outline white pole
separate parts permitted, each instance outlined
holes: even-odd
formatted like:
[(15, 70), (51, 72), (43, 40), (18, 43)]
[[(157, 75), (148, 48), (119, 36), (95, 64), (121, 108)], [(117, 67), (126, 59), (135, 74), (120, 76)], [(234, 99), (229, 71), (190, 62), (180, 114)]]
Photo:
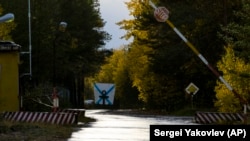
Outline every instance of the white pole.
[(157, 6), (150, 0), (149, 0), (149, 4), (155, 9), (157, 9)]

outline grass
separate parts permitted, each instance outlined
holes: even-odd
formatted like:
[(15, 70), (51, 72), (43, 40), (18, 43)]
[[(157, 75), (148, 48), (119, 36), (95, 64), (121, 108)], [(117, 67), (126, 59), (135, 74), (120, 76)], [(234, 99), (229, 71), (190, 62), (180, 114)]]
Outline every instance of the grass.
[(72, 128), (68, 126), (52, 125), (44, 124), (32, 123), (34, 124), (28, 123), (15, 123), (3, 121), (1, 124), (1, 132), (0, 136), (1, 140), (21, 141), (62, 141), (68, 138), (70, 138), (72, 131), (73, 133), (73, 128)]
[[(0, 120), (0, 140), (3, 141), (53, 141), (65, 141), (71, 137), (72, 132), (74, 132), (77, 125), (58, 125), (39, 123), (29, 123), (13, 122), (2, 120)], [(96, 120), (86, 117), (85, 117), (77, 119), (81, 122), (86, 123), (95, 121)]]

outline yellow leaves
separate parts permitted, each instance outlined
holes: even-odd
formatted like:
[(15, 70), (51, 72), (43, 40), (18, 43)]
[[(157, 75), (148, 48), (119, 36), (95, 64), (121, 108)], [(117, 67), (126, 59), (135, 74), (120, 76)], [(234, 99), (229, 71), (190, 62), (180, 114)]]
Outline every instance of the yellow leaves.
[(148, 69), (149, 61), (148, 54), (152, 52), (151, 51), (152, 49), (145, 46), (139, 46), (138, 44), (138, 46), (131, 48), (130, 52), (128, 58), (129, 56), (129, 60), (133, 60), (134, 61), (130, 61), (129, 66), (129, 67), (132, 77), (144, 77), (140, 75), (145, 75), (143, 74), (148, 73)]
[(133, 24), (134, 21), (132, 20), (123, 20), (117, 23), (116, 24), (122, 27), (120, 28), (123, 29), (128, 30), (132, 28)]
[(149, 54), (151, 54), (153, 50), (150, 48), (144, 45), (138, 45), (134, 44), (130, 50), (128, 57), (128, 66), (130, 78), (132, 80), (133, 86), (137, 88), (140, 94), (139, 95), (139, 99), (143, 101), (147, 101), (148, 96), (145, 96), (149, 93), (147, 92), (149, 88), (152, 88), (152, 84), (151, 86), (147, 86), (155, 81), (153, 79), (154, 74), (149, 70), (150, 60)]
[(215, 101), (215, 107), (218, 107), (218, 110), (221, 112), (236, 112), (240, 111), (242, 107), (241, 108), (239, 99), (236, 98), (231, 91), (228, 90), (223, 84), (219, 83), (215, 90), (217, 92), (216, 95), (217, 101)]
[(136, 16), (140, 15), (140, 14), (143, 10), (142, 11), (143, 0), (131, 0), (131, 1), (126, 3), (128, 8), (130, 11), (130, 15), (132, 15), (136, 17)]
[[(223, 71), (223, 75), (224, 77), (237, 92), (239, 94), (240, 94), (242, 98), (249, 99), (250, 98), (249, 94), (248, 94), (250, 90), (250, 64), (245, 62), (241, 59), (235, 56), (233, 50), (231, 46), (228, 47), (224, 49), (226, 49), (226, 53), (218, 64), (218, 66), (219, 70)], [(219, 108), (220, 111), (226, 112), (234, 112), (241, 109), (239, 101), (224, 85), (223, 86), (221, 82), (218, 82), (216, 87), (215, 87), (217, 102), (216, 100), (215, 106)]]
[(146, 102), (148, 97), (145, 95), (149, 92), (146, 92), (148, 88), (151, 88), (152, 86), (151, 84), (155, 82), (153, 79), (154, 79), (154, 75), (153, 73), (149, 71), (150, 59), (148, 55), (148, 54), (152, 53), (152, 49), (146, 46), (140, 45), (134, 45), (128, 50), (124, 49), (114, 50), (114, 52), (112, 56), (108, 58), (107, 59), (107, 63), (101, 67), (101, 69), (99, 73), (96, 77), (96, 81), (103, 82), (110, 82), (115, 83), (118, 87), (123, 85), (124, 83), (129, 81), (127, 80), (131, 80), (134, 88), (135, 86), (140, 93), (138, 98)]
[(103, 82), (112, 82), (112, 83), (116, 81), (121, 76), (117, 76), (120, 75), (120, 72), (124, 71), (126, 64), (126, 52), (123, 50), (114, 50), (114, 51), (113, 55), (109, 58), (106, 59), (107, 63), (102, 66), (101, 65), (101, 69), (99, 73), (96, 77), (97, 80)]
[(77, 48), (78, 46), (78, 39), (76, 38), (72, 38), (71, 43), (71, 48)]

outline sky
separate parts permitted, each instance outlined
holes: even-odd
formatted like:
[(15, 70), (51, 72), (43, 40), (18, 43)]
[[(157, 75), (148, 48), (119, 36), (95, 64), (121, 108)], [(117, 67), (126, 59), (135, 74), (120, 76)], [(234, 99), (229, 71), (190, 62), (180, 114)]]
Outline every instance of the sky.
[(127, 8), (127, 5), (123, 2), (127, 2), (131, 0), (100, 0), (100, 11), (102, 19), (106, 22), (106, 23), (104, 27), (104, 31), (108, 32), (111, 36), (112, 34), (112, 38), (110, 41), (106, 42), (105, 48), (108, 49), (115, 49), (127, 44), (132, 41), (131, 40), (131, 39), (128, 41), (124, 39), (120, 39), (122, 36), (126, 34), (126, 31), (121, 29), (120, 28), (116, 23), (125, 19), (129, 19), (133, 18), (129, 15), (129, 12)]

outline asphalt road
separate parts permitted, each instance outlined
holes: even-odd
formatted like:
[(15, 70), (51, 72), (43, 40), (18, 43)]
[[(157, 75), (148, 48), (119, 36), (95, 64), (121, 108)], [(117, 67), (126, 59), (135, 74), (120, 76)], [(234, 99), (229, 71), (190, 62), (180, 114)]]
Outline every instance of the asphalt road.
[(193, 117), (183, 117), (169, 116), (143, 115), (130, 112), (126, 110), (115, 111), (101, 110), (86, 110), (85, 116), (94, 118), (98, 121), (90, 123), (74, 132), (73, 131), (71, 138), (67, 141), (126, 141), (149, 141), (149, 137), (150, 125), (193, 125)]

